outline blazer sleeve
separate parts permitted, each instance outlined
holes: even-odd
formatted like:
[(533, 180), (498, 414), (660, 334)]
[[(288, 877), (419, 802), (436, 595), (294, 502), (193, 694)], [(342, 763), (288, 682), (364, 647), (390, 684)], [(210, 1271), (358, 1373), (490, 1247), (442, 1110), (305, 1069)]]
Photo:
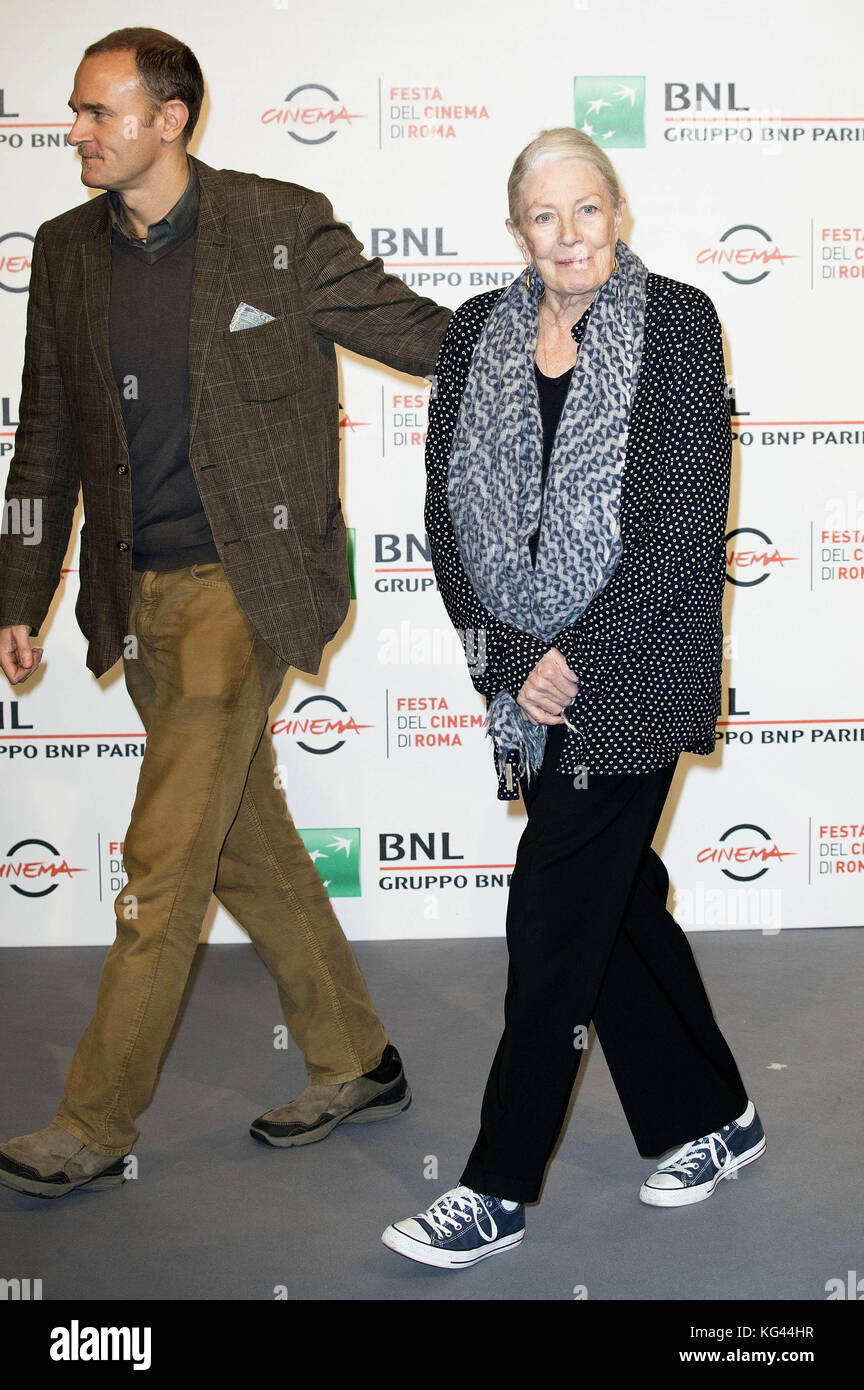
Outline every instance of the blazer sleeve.
[(621, 559), (610, 581), (592, 600), (578, 620), (557, 635), (553, 644), (560, 650), (588, 692), (612, 681), (625, 662), (638, 662), (640, 651), (647, 648), (664, 650), (663, 629), (685, 599), (689, 602), (697, 591), (718, 623), (725, 579), (725, 530), (729, 497), (731, 454), (731, 421), (727, 395), (720, 324), (712, 302), (701, 291), (692, 299), (693, 309), (675, 320), (677, 326), (667, 334), (663, 367), (666, 380), (667, 400), (658, 446), (663, 452), (666, 484), (645, 525), (626, 538)]
[[(35, 237), (28, 307), (22, 389), (16, 444), (7, 481), (0, 552), (0, 626), (27, 625), (33, 634), (41, 627), (57, 586), (69, 538), (80, 482), (80, 468), (57, 354), (52, 294), (41, 228)], [(16, 522), (21, 515), (38, 522), (29, 536)]]
[(311, 192), (299, 211), (295, 249), (297, 272), (313, 330), (330, 341), (410, 375), (430, 375), (452, 311), (414, 293), (398, 277), (384, 273), (381, 259), (366, 260), (361, 245), (345, 224), (335, 221), (331, 204), (322, 194)]
[(448, 492), (449, 467), (453, 436), (473, 351), (483, 322), (478, 323), (477, 301), (469, 301), (455, 315), (447, 331), (436, 366), (434, 386), (430, 403), (426, 453), (427, 487), (425, 509), (426, 526), (438, 586), (448, 614), (462, 641), (474, 687), (489, 699), (503, 689), (516, 698), (527, 677), (552, 644), (500, 621), (483, 606), (470, 584), (461, 559), (449, 509)]

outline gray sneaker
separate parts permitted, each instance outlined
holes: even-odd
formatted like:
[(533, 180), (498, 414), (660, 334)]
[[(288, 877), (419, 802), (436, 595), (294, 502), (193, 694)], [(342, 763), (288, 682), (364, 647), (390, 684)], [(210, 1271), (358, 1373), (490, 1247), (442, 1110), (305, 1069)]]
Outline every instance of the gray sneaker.
[(411, 1102), (411, 1094), (398, 1051), (388, 1042), (378, 1066), (372, 1071), (350, 1081), (339, 1084), (310, 1086), (294, 1102), (261, 1115), (250, 1125), (250, 1133), (256, 1139), (277, 1147), (299, 1146), (323, 1140), (339, 1123), (362, 1123), (392, 1116), (408, 1108)]
[(0, 1142), (0, 1184), (27, 1194), (49, 1198), (62, 1196), (76, 1189), (101, 1190), (121, 1185), (125, 1179), (125, 1156), (107, 1155), (90, 1147), (55, 1123), (42, 1130)]

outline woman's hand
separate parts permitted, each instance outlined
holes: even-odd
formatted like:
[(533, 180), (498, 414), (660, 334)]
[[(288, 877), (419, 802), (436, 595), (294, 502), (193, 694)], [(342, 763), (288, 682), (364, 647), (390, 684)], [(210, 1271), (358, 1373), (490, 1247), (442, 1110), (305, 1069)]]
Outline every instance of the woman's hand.
[(578, 692), (578, 677), (568, 666), (564, 657), (556, 648), (552, 648), (541, 659), (524, 683), (516, 700), (526, 718), (532, 723), (550, 725), (562, 723), (561, 712)]

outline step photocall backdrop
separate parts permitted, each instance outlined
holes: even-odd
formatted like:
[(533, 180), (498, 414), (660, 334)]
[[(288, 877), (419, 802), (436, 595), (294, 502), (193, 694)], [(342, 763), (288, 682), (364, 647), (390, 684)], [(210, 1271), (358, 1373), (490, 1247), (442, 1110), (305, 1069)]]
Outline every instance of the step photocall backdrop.
[[(32, 239), (38, 225), (84, 199), (77, 158), (65, 142), (72, 77), (84, 45), (121, 24), (152, 24), (182, 37), (199, 55), (210, 93), (191, 151), (213, 166), (249, 170), (323, 190), (366, 248), (409, 285), (451, 307), (519, 273), (518, 255), (505, 228), (507, 176), (516, 153), (544, 127), (574, 123), (610, 150), (629, 203), (623, 234), (651, 269), (699, 286), (713, 298), (723, 322), (735, 447), (728, 544), (726, 681), (714, 756), (682, 758), (658, 838), (671, 875), (677, 920), (692, 930), (860, 925), (864, 919), (862, 596), (864, 592), (864, 427), (860, 327), (864, 293), (864, 118), (859, 59), (864, 22), (858, 0), (729, 0), (722, 6), (699, 0), (553, 0), (530, 8), (511, 0), (440, 0), (432, 6), (251, 0), (239, 8), (187, 0), (119, 7), (97, 0), (82, 17), (56, 0), (34, 0), (5, 33), (0, 80), (0, 375), (2, 474), (14, 449)], [(279, 769), (291, 810), (351, 939), (503, 935), (507, 886), (525, 811), (498, 801), (482, 700), (474, 691), (434, 581), (423, 525), (423, 454), (429, 386), (342, 352), (339, 419), (343, 448), (342, 490), (356, 598), (316, 677), (291, 671), (271, 715)], [(0, 690), (0, 943), (8, 945), (107, 943), (113, 936), (112, 898), (123, 888), (122, 847), (145, 741), (118, 667), (97, 682), (88, 672), (75, 619), (80, 507), (55, 601), (43, 630), (45, 663), (33, 682)], [(229, 916), (213, 909), (204, 927), (212, 942), (246, 940)]]

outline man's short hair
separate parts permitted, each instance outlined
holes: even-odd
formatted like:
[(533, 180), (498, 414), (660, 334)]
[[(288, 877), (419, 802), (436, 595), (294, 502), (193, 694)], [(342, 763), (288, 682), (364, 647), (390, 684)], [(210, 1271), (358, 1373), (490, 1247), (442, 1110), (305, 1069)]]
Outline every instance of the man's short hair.
[(183, 132), (184, 143), (188, 144), (197, 122), (204, 96), (204, 80), (198, 60), (188, 46), (165, 32), (145, 27), (129, 27), (113, 31), (85, 49), (84, 58), (104, 53), (128, 51), (133, 53), (141, 84), (150, 100), (152, 118), (164, 102), (177, 99), (183, 101), (188, 109), (188, 120)]

